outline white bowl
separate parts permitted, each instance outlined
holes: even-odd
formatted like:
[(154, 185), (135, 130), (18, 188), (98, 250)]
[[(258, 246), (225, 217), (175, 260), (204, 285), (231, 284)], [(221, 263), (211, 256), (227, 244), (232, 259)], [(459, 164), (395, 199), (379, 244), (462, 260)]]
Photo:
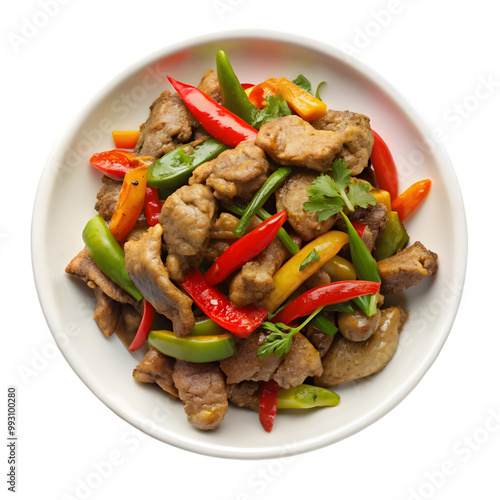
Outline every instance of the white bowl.
[[(268, 458), (308, 451), (336, 442), (368, 426), (393, 408), (414, 388), (436, 358), (450, 331), (459, 303), (465, 275), (467, 244), (463, 202), (454, 171), (442, 146), (433, 139), (432, 131), (389, 84), (370, 69), (335, 48), (290, 34), (270, 32), (231, 32), (182, 42), (147, 57), (130, 68), (105, 87), (75, 120), (53, 150), (42, 174), (35, 202), (32, 225), (32, 259), (37, 290), (47, 322), (64, 356), (81, 379), (100, 400), (128, 422), (159, 440), (184, 449), (213, 456), (235, 458)], [(147, 118), (149, 105), (168, 85), (165, 74), (196, 85), (206, 68), (215, 67), (215, 54), (219, 48), (226, 51), (241, 81), (257, 83), (271, 76), (285, 76), (292, 79), (302, 72), (315, 85), (324, 80), (328, 83), (321, 90), (322, 99), (332, 108), (360, 112), (370, 117), (372, 125), (388, 142), (398, 163), (401, 191), (419, 179), (430, 178), (433, 182), (431, 193), (421, 208), (406, 223), (412, 241), (419, 240), (439, 255), (439, 270), (436, 278), (426, 280), (404, 294), (403, 300), (410, 315), (402, 334), (397, 354), (381, 372), (362, 381), (343, 384), (335, 389), (341, 396), (340, 406), (306, 411), (280, 411), (271, 434), (261, 429), (256, 412), (232, 406), (219, 428), (213, 432), (201, 432), (188, 424), (181, 403), (170, 399), (157, 385), (137, 383), (132, 377), (132, 369), (142, 358), (143, 352), (130, 354), (117, 337), (105, 338), (92, 319), (94, 301), (92, 291), (64, 272), (65, 265), (83, 248), (81, 232), (85, 224), (94, 214), (95, 195), (100, 186), (100, 174), (88, 166), (88, 159), (95, 152), (114, 148), (110, 130), (136, 129)]]

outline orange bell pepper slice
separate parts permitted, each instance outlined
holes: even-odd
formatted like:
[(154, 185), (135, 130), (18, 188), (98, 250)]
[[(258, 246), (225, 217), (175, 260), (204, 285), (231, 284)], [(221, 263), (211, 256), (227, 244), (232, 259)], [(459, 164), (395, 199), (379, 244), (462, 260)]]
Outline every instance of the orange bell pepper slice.
[(267, 80), (251, 88), (251, 89), (248, 93), (248, 97), (251, 102), (260, 109), (263, 109), (267, 106), (266, 99), (267, 96), (274, 96), (280, 93), (280, 88), (279, 83), (277, 78), (271, 78)]
[(431, 180), (426, 179), (417, 182), (412, 185), (405, 191), (392, 201), (392, 210), (397, 212), (401, 222), (413, 213), (430, 191), (431, 185)]
[(123, 182), (120, 192), (116, 208), (110, 221), (109, 228), (111, 232), (118, 242), (123, 242), (136, 223), (141, 213), (144, 206), (145, 197), (147, 182), (147, 173), (148, 165), (144, 163), (126, 173)]
[(112, 131), (112, 135), (115, 145), (116, 149), (134, 149), (138, 141), (140, 135), (140, 131)]

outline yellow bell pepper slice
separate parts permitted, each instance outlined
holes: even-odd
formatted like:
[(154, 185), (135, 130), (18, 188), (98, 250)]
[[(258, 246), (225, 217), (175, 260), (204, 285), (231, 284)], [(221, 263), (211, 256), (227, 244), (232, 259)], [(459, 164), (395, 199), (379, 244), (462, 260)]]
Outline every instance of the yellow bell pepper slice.
[(330, 277), (332, 281), (338, 281), (353, 280), (357, 279), (353, 264), (346, 259), (338, 255), (335, 255), (323, 265), (322, 269), (327, 272)]
[(283, 97), (293, 111), (294, 111), (302, 118), (307, 121), (315, 120), (322, 117), (327, 111), (327, 105), (284, 77), (280, 77), (278, 80), (280, 90)]
[[(273, 276), (274, 290), (264, 297), (261, 304), (271, 312), (275, 312), (278, 308), (300, 285), (317, 271), (329, 260), (340, 251), (340, 250), (349, 240), (348, 235), (340, 231), (329, 231), (310, 242), (306, 245), (296, 254), (289, 259)], [(300, 267), (303, 261), (313, 250), (317, 251), (320, 258), (310, 264), (301, 271)]]
[(392, 210), (391, 207), (391, 197), (389, 192), (385, 190), (375, 188), (369, 191), (376, 198), (377, 202), (382, 204), (386, 206), (388, 213)]

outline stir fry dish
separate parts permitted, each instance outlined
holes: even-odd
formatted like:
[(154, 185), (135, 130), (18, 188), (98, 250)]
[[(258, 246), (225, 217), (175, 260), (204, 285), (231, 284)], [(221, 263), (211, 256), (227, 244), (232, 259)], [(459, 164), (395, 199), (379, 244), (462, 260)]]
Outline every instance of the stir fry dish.
[(216, 71), (206, 70), (197, 87), (167, 77), (174, 90), (164, 90), (151, 105), (149, 115), (138, 131), (114, 131), (115, 150), (94, 153), (89, 163), (103, 174), (95, 208), (97, 213), (83, 228), (84, 249), (67, 265), (66, 272), (84, 281), (93, 290), (96, 302), (94, 319), (104, 335), (127, 332), (129, 351), (143, 350), (144, 357), (131, 373), (137, 382), (158, 384), (169, 396), (182, 402), (188, 421), (200, 430), (215, 430), (223, 420), (230, 404), (255, 410), (265, 431), (272, 429), (277, 411), (283, 408), (303, 409), (340, 404), (337, 385), (372, 375), (383, 369), (395, 354), (400, 333), (408, 314), (401, 306), (384, 305), (384, 297), (401, 293), (438, 271), (437, 255), (418, 241), (411, 243), (403, 221), (417, 209), (430, 190), (431, 180), (421, 180), (400, 194), (396, 166), (385, 141), (370, 127), (370, 118), (356, 112), (331, 110), (320, 98), (321, 83), (315, 91), (304, 74), (293, 80), (277, 75), (257, 84), (240, 83), (225, 52), (216, 54)]

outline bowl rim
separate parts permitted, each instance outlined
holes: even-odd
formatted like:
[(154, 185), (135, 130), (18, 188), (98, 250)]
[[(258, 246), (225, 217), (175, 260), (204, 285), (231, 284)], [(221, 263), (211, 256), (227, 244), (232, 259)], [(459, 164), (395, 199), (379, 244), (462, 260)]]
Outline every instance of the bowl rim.
[(386, 404), (360, 418), (337, 440), (323, 435), (297, 443), (292, 449), (286, 450), (281, 446), (273, 446), (263, 449), (250, 449), (243, 447), (229, 447), (198, 442), (177, 436), (173, 437), (167, 442), (152, 429), (145, 430), (133, 416), (124, 413), (107, 399), (101, 388), (93, 386), (86, 378), (77, 361), (69, 356), (54, 333), (58, 322), (55, 312), (51, 310), (43, 293), (44, 271), (42, 254), (39, 250), (47, 222), (47, 212), (50, 200), (49, 193), (52, 182), (50, 166), (55, 158), (60, 157), (65, 145), (74, 134), (77, 127), (90, 115), (96, 104), (125, 79), (163, 57), (197, 46), (218, 41), (258, 39), (298, 45), (342, 61), (388, 93), (398, 106), (403, 108), (419, 131), (427, 131), (432, 128), (392, 84), (363, 62), (330, 44), (290, 32), (264, 29), (243, 29), (206, 33), (167, 45), (135, 61), (105, 84), (100, 89), (75, 115), (51, 148), (40, 177), (33, 205), (31, 227), (31, 251), (32, 269), (36, 290), (43, 314), (54, 339), (65, 359), (84, 384), (109, 408), (122, 419), (156, 439), (184, 450), (220, 458), (239, 459), (268, 459), (307, 452), (327, 446), (353, 435), (375, 422), (397, 406), (418, 384), (438, 356), (452, 328), (460, 304), (466, 272), (468, 248), (467, 239), (467, 227), (464, 203), (457, 177), (449, 157), (443, 145), (437, 142), (432, 154), (447, 176), (448, 189), (453, 192), (456, 216), (452, 221), (455, 241), (449, 243), (454, 247), (457, 264), (456, 280), (460, 290), (452, 305), (445, 324), (446, 335), (428, 351), (416, 370), (387, 399)]

